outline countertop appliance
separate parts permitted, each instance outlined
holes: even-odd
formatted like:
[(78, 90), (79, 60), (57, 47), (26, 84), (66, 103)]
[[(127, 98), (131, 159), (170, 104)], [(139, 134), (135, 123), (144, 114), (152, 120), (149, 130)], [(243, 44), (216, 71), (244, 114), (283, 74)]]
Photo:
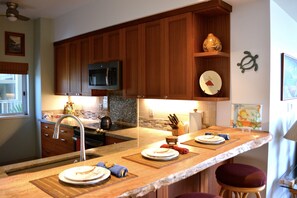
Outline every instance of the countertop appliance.
[(89, 87), (90, 89), (111, 90), (118, 90), (121, 88), (122, 74), (121, 66), (121, 62), (117, 60), (117, 61), (102, 62), (88, 65), (89, 79)]
[(109, 116), (105, 116), (99, 119), (101, 120), (100, 124), (100, 129), (106, 130), (110, 130), (111, 126), (112, 126), (112, 122), (110, 117)]

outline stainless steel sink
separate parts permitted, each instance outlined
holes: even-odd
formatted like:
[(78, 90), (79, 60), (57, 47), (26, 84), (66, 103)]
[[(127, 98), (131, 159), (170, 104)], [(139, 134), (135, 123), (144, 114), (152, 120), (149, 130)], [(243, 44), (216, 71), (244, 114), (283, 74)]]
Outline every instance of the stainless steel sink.
[[(68, 157), (52, 160), (50, 160), (44, 159), (44, 163), (42, 160), (35, 160), (36, 162), (35, 164), (33, 161), (29, 162), (20, 163), (17, 165), (13, 165), (17, 167), (6, 170), (5, 172), (8, 176), (15, 175), (23, 173), (35, 172), (37, 171), (44, 170), (56, 167), (74, 163), (79, 162), (80, 158), (79, 154), (78, 156)], [(86, 156), (87, 160), (90, 159), (99, 157), (101, 156), (93, 153), (87, 153)], [(37, 162), (41, 161), (40, 162), (40, 163)], [(23, 167), (22, 165), (23, 163)]]

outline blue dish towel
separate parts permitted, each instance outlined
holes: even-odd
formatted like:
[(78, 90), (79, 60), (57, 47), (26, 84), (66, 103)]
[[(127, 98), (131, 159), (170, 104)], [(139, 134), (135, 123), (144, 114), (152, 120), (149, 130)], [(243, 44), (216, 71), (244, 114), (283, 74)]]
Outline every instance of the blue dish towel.
[[(113, 174), (115, 176), (120, 178), (121, 177), (125, 177), (127, 175), (128, 171), (129, 170), (125, 167), (117, 164), (114, 164), (112, 167), (108, 168), (111, 172), (111, 174)], [(106, 167), (104, 162), (99, 162), (97, 165), (97, 166), (106, 168), (108, 167)]]
[[(230, 140), (230, 138), (229, 134), (216, 134), (221, 137), (222, 137), (226, 140)], [(214, 134), (210, 132), (206, 132), (205, 135), (212, 135)]]

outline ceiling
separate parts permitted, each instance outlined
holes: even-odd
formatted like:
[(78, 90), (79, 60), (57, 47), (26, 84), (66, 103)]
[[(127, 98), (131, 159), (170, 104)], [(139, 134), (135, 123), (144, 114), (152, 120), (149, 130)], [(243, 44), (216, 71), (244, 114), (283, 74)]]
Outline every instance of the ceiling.
[[(49, 18), (53, 19), (58, 17), (78, 8), (87, 4), (94, 1), (95, 0), (10, 0), (11, 1), (19, 4), (19, 6), (18, 10), (20, 14), (28, 17), (32, 19), (43, 18)], [(8, 0), (0, 0), (0, 14), (5, 14), (7, 8), (5, 4)]]
[[(6, 8), (5, 2), (10, 1), (15, 2), (19, 4), (19, 9), (20, 14), (28, 17), (32, 19), (41, 18), (49, 18), (53, 19), (68, 13), (69, 12), (90, 3), (96, 0), (0, 0), (0, 15), (5, 14)], [(292, 17), (297, 21), (297, 3), (292, 5), (292, 0), (273, 0), (281, 7)], [(249, 1), (255, 1), (253, 0), (224, 0), (232, 5), (240, 4), (241, 3), (245, 3)], [(206, 1), (204, 0), (197, 0), (197, 2), (202, 1)]]

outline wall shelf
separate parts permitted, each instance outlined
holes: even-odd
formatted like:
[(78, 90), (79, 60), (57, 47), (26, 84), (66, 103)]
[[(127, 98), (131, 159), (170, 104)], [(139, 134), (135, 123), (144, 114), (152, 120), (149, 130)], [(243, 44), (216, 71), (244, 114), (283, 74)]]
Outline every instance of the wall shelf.
[(200, 57), (204, 58), (203, 57), (207, 58), (212, 57), (224, 57), (229, 58), (230, 56), (230, 54), (225, 52), (197, 52), (199, 53), (194, 53), (194, 57)]

